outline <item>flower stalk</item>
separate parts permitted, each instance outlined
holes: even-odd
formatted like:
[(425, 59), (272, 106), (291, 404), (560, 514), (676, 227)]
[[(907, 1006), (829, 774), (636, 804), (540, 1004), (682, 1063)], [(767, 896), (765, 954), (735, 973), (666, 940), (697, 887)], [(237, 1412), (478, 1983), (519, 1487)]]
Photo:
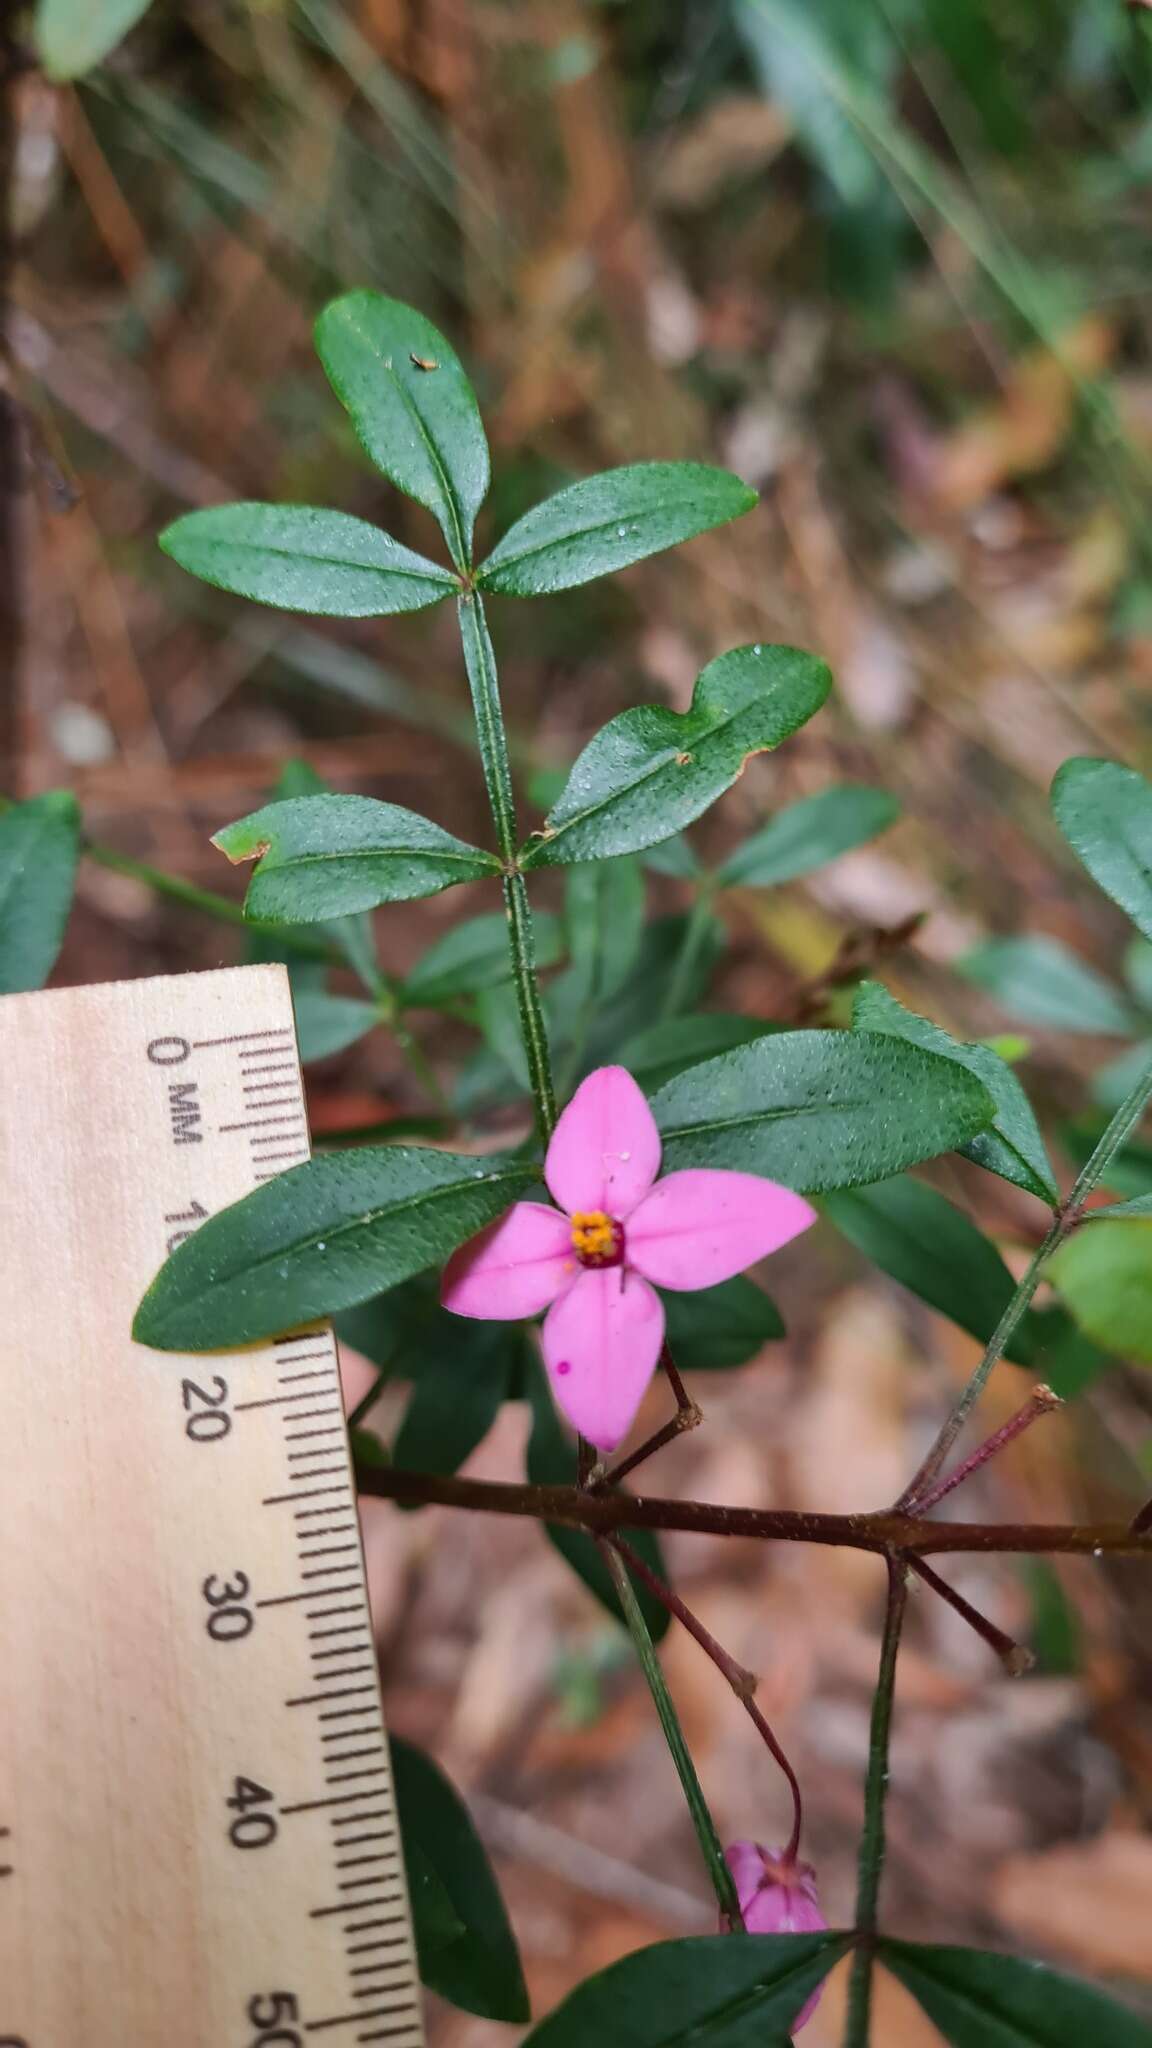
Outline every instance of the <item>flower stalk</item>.
[(782, 1858), (785, 1863), (794, 1863), (799, 1848), (803, 1821), (802, 1795), (796, 1773), (755, 1699), (756, 1675), (736, 1662), (677, 1593), (653, 1572), (632, 1546), (620, 1537), (614, 1537), (611, 1545), (623, 1558), (629, 1569), (689, 1632), (715, 1665), (745, 1709), (789, 1786), (793, 1810), (792, 1832)]
[(615, 1587), (670, 1752), (678, 1774), (722, 1916), (730, 1931), (741, 1930), (743, 1922), (734, 1882), (654, 1646), (623, 1559), (614, 1545), (603, 1543), (600, 1547)]
[(981, 1359), (921, 1465), (895, 1505), (899, 1511), (921, 1508), (992, 1372), (1014, 1336), (1036, 1292), (1050, 1258), (1081, 1221), (1085, 1203), (1105, 1177), (1109, 1165), (1141, 1121), (1152, 1099), (1152, 1063), (1148, 1065), (1114, 1114), (1064, 1202), (1054, 1212), (1053, 1221), (1011, 1297)]
[(889, 1758), (896, 1669), (907, 1598), (907, 1563), (895, 1554), (887, 1559), (888, 1591), (877, 1681), (872, 1708), (855, 1917), (856, 1942), (849, 1983), (847, 2020), (843, 2048), (869, 2048), (872, 1995), (873, 1958), (877, 1929), (879, 1893), (886, 1852), (886, 1805), (889, 1777)]

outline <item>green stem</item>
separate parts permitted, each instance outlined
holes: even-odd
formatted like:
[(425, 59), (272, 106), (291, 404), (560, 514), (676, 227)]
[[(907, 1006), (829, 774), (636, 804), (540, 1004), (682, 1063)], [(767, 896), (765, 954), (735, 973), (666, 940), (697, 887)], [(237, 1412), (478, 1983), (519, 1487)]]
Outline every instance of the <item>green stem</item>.
[(888, 1557), (888, 1594), (876, 1689), (872, 1709), (865, 1795), (864, 1822), (859, 1852), (857, 1898), (855, 1919), (856, 1943), (850, 1979), (844, 2048), (869, 2048), (873, 1952), (875, 1946), (879, 1893), (886, 1848), (885, 1812), (889, 1778), (889, 1752), (897, 1658), (907, 1598), (907, 1564), (897, 1556)]
[(505, 864), (504, 897), (511, 960), (521, 1028), (538, 1126), (545, 1142), (551, 1134), (557, 1117), (547, 1034), (536, 967), (532, 915), (523, 875), (517, 865), (517, 828), (509, 755), (494, 652), (480, 596), (473, 592), (459, 599), (458, 618), (484, 776), (500, 855)]
[(701, 1849), (715, 1892), (722, 1916), (732, 1931), (742, 1929), (743, 1923), (734, 1882), (724, 1857), (723, 1848), (686, 1742), (681, 1724), (627, 1569), (617, 1551), (609, 1544), (599, 1545), (615, 1586), (625, 1619), (685, 1795)]
[(452, 1105), (430, 1061), (410, 1029), (396, 1017), (390, 1024), (399, 1050), (414, 1077), (421, 1085), (444, 1117), (452, 1118)]
[(500, 856), (509, 866), (515, 862), (517, 848), (517, 831), (511, 773), (495, 656), (480, 596), (472, 593), (461, 597), (458, 603), (458, 619), (472, 701), (482, 765)]
[(661, 1010), (661, 1018), (679, 1015), (705, 938), (712, 913), (712, 891), (707, 885), (702, 885), (688, 916), (680, 945)]
[(920, 1467), (896, 1504), (898, 1511), (914, 1507), (932, 1484), (994, 1369), (1016, 1331), (1035, 1294), (1049, 1258), (1080, 1221), (1084, 1203), (1105, 1177), (1109, 1165), (1141, 1120), (1152, 1098), (1152, 1064), (1148, 1065), (1117, 1110), (1073, 1185), (1071, 1193), (1055, 1214), (1051, 1226), (1014, 1291), (980, 1361)]
[(285, 926), (247, 918), (241, 904), (187, 882), (101, 844), (86, 840), (83, 848), (86, 855), (104, 868), (139, 880), (158, 894), (222, 921), (259, 933), (274, 933), (302, 955), (335, 963), (339, 957), (334, 948), (304, 933), (286, 938)]
[(556, 1123), (556, 1108), (550, 1055), (535, 959), (535, 942), (532, 914), (524, 877), (518, 870), (504, 877), (504, 901), (522, 1037), (527, 1058), (530, 1083), (541, 1136), (547, 1142)]

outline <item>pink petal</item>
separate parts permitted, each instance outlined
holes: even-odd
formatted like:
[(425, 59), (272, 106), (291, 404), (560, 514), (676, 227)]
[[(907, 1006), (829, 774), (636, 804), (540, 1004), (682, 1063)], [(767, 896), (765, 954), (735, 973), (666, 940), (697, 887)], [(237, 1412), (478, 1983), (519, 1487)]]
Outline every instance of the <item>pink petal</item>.
[(569, 1285), (578, 1269), (571, 1243), (571, 1228), (567, 1217), (547, 1205), (525, 1202), (516, 1204), (503, 1216), (454, 1251), (444, 1270), (441, 1288), (441, 1303), (456, 1314), (481, 1319), (517, 1320), (535, 1314), (550, 1303)]
[(600, 1210), (617, 1219), (625, 1219), (650, 1188), (660, 1165), (661, 1141), (647, 1101), (631, 1075), (623, 1067), (611, 1066), (596, 1070), (582, 1082), (560, 1117), (547, 1150), (545, 1176), (554, 1199), (568, 1212)]
[(543, 1353), (556, 1402), (573, 1427), (603, 1452), (614, 1450), (630, 1428), (657, 1363), (664, 1337), (664, 1311), (658, 1296), (644, 1279), (622, 1267), (588, 1269), (551, 1307), (543, 1327)]
[(764, 1854), (757, 1843), (741, 1840), (730, 1845), (725, 1851), (725, 1859), (734, 1881), (742, 1913), (746, 1913), (764, 1878)]
[(660, 1286), (676, 1290), (702, 1289), (729, 1279), (790, 1240), (817, 1220), (815, 1212), (802, 1197), (758, 1175), (724, 1170), (690, 1169), (670, 1174), (658, 1182), (627, 1220), (626, 1255), (629, 1264)]
[[(754, 1934), (798, 1934), (824, 1931), (828, 1924), (819, 1908), (814, 1875), (810, 1865), (796, 1863), (786, 1872), (779, 1862), (778, 1852), (741, 1840), (725, 1850), (725, 1859), (732, 1874), (747, 1931)], [(791, 2023), (794, 2033), (813, 2015), (824, 1987), (820, 1984)], [(781, 1873), (773, 1876), (773, 1865)]]

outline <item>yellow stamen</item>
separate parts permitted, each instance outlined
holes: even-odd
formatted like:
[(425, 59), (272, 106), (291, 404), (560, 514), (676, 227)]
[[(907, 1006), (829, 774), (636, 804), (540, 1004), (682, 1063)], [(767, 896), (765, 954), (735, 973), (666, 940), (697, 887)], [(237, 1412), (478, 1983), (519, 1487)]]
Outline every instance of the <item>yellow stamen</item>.
[(607, 1214), (601, 1211), (575, 1212), (571, 1218), (573, 1247), (582, 1258), (603, 1258), (611, 1255), (617, 1244), (617, 1226)]

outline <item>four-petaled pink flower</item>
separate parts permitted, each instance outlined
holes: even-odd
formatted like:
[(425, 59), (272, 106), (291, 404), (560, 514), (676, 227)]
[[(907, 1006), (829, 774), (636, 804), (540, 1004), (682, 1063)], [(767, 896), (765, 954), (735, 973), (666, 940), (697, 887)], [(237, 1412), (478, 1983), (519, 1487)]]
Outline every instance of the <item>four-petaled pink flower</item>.
[(612, 1451), (627, 1433), (659, 1358), (664, 1340), (664, 1309), (655, 1287), (688, 1291), (721, 1283), (787, 1242), (816, 1219), (811, 1206), (796, 1194), (758, 1175), (726, 1170), (686, 1169), (658, 1179), (661, 1140), (648, 1104), (629, 1072), (611, 1065), (589, 1074), (563, 1112), (548, 1146), (544, 1172), (557, 1207), (521, 1202), (454, 1253), (445, 1269), (441, 1298), (448, 1309), (467, 1317), (513, 1320), (549, 1310), (543, 1326), (543, 1354), (556, 1400), (573, 1427), (602, 1451)]
[[(781, 1853), (750, 1841), (738, 1841), (725, 1850), (725, 1859), (734, 1880), (746, 1930), (753, 1934), (800, 1934), (824, 1931), (828, 1924), (820, 1910), (813, 1866), (784, 1857)], [(822, 1985), (817, 1988), (790, 2025), (795, 2033), (812, 2015), (821, 1997)]]

